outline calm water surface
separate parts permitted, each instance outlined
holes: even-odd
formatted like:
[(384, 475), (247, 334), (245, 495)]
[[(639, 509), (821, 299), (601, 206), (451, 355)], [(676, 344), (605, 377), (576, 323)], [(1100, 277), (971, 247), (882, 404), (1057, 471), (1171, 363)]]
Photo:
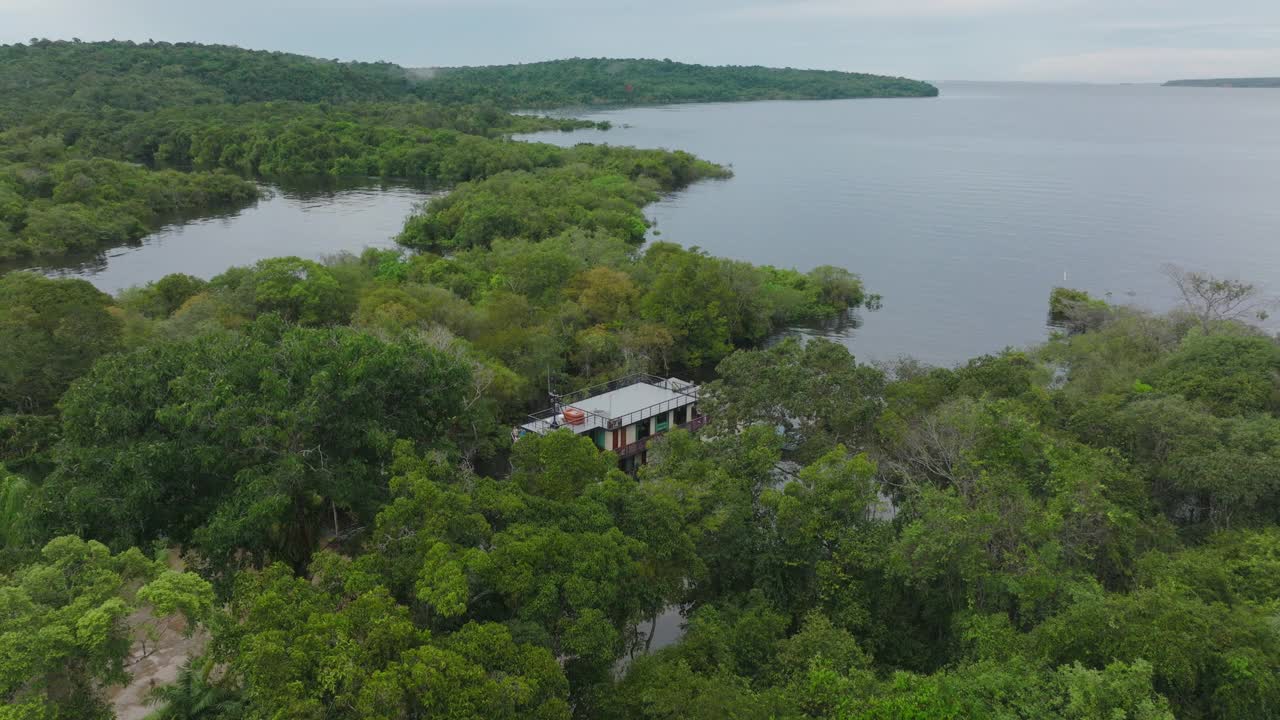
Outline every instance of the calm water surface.
[(649, 208), (662, 239), (699, 246), (716, 255), (803, 269), (822, 264), (839, 264), (860, 273), (871, 290), (885, 295), (883, 310), (862, 314), (863, 326), (834, 329), (862, 359), (889, 359), (906, 354), (941, 365), (1043, 339), (1049, 290), (1061, 283), (1160, 309), (1174, 302), (1160, 265), (1171, 263), (1280, 287), (1280, 91), (1108, 86), (945, 83), (938, 99), (685, 105), (591, 113), (589, 118), (611, 120), (616, 129), (535, 136), (554, 143), (597, 142), (687, 150), (735, 169), (733, 180), (700, 183)]
[(393, 237), (401, 231), (405, 218), (429, 195), (425, 189), (393, 184), (372, 184), (365, 180), (263, 186), (263, 197), (251, 204), (211, 217), (165, 226), (136, 245), (122, 246), (95, 253), (61, 259), (59, 263), (35, 268), (51, 275), (83, 278), (110, 293), (179, 272), (208, 279), (232, 266), (252, 264), (264, 258), (294, 255), (316, 260), (345, 251), (357, 252), (366, 247), (396, 247)]
[[(835, 263), (860, 273), (871, 290), (885, 295), (884, 309), (818, 332), (843, 339), (861, 358), (884, 360), (907, 354), (941, 365), (1043, 339), (1048, 293), (1060, 283), (1160, 309), (1174, 302), (1159, 266), (1168, 262), (1252, 281), (1280, 291), (1280, 91), (1182, 88), (946, 83), (938, 99), (717, 104), (625, 109), (588, 114), (615, 123), (615, 130), (533, 136), (554, 143), (598, 142), (683, 149), (734, 167), (734, 179), (699, 183), (649, 208), (660, 237), (734, 258), (799, 268)], [(369, 246), (390, 247), (405, 218), (429, 193), (417, 187), (350, 184), (276, 187), (269, 197), (217, 217), (165, 227), (140, 243), (42, 268), (52, 274), (80, 276), (111, 292), (177, 271), (208, 278), (230, 267), (284, 254), (313, 258)]]

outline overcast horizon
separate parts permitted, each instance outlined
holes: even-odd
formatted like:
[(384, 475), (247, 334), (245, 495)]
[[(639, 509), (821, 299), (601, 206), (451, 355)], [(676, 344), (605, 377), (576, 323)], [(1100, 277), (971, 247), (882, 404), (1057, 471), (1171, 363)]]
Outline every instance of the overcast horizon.
[(26, 42), (31, 37), (219, 43), (347, 60), (384, 60), (412, 67), (500, 64), (570, 57), (653, 57), (708, 64), (752, 64), (861, 71), (940, 81), (972, 80), (1119, 83), (1154, 83), (1173, 78), (1280, 76), (1280, 3), (1257, 0), (1227, 0), (1210, 9), (1190, 0), (867, 0), (705, 0), (695, 3), (672, 0), (546, 0), (535, 7), (510, 0), (263, 0), (226, 0), (218, 4), (127, 0), (97, 4), (80, 0), (0, 0), (0, 43)]

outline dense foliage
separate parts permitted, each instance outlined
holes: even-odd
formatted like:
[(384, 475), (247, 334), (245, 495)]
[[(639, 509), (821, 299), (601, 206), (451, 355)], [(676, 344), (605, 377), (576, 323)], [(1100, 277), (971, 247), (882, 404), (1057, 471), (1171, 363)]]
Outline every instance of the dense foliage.
[[(861, 289), (829, 268), (802, 275), (735, 264), (660, 243), (639, 254), (625, 239), (578, 229), (540, 242), (506, 239), (444, 257), (376, 252), (323, 265), (287, 258), (232, 271), (208, 283), (177, 275), (110, 300), (115, 342), (134, 350), (101, 356), (63, 396), (44, 465), (8, 449), (0, 518), (13, 583), (28, 583), (45, 540), (71, 531), (116, 547), (178, 542), (222, 595), (202, 619), (213, 637), (200, 666), (163, 694), (178, 709), (196, 692), (232, 717), (703, 717), (792, 718), (1007, 717), (1264, 718), (1280, 699), (1280, 642), (1271, 619), (1280, 594), (1280, 344), (1233, 319), (1202, 324), (1198, 309), (1161, 316), (1105, 304), (1080, 293), (1055, 293), (1070, 331), (1033, 350), (982, 357), (955, 368), (863, 366), (836, 343), (787, 341), (725, 356), (703, 400), (714, 421), (698, 438), (677, 430), (657, 441), (637, 479), (618, 472), (615, 458), (567, 432), (520, 440), (502, 477), (491, 478), (468, 463), (501, 445), (499, 421), (540, 378), (534, 355), (584, 379), (611, 363), (605, 349), (650, 325), (663, 330), (669, 363), (686, 367), (769, 333), (771, 311), (811, 312)], [(39, 703), (58, 718), (89, 711), (45, 687), (114, 681), (130, 643), (117, 639), (52, 681), (45, 671), (10, 669), (10, 702)], [(714, 308), (717, 281), (726, 281), (724, 308), (791, 290), (797, 298), (758, 315), (729, 313), (704, 326), (691, 315)], [(102, 302), (71, 281), (41, 281), (68, 298), (45, 314), (101, 312)], [(687, 626), (679, 643), (652, 649), (650, 628), (676, 608)], [(670, 292), (691, 277), (710, 294), (694, 307)], [(644, 313), (657, 300), (670, 301), (670, 315)], [(742, 296), (728, 280), (755, 274)], [(108, 584), (100, 592), (152, 602)]]
[(159, 219), (247, 202), (259, 196), (255, 184), (226, 173), (186, 173), (170, 170), (152, 171), (137, 165), (104, 158), (89, 158), (87, 153), (65, 147), (57, 136), (37, 136), (24, 132), (11, 132), (0, 138), (0, 260), (27, 255), (49, 255), (127, 243), (145, 236)]
[(100, 361), (61, 401), (63, 444), (57, 449), (57, 469), (45, 480), (45, 489), (57, 504), (47, 509), (51, 525), (84, 535), (113, 538), (116, 544), (144, 543), (161, 536), (196, 547), (210, 566), (223, 567), (232, 560), (281, 559), (302, 567), (319, 541), (317, 529), (340, 513), (370, 517), (383, 495), (381, 472), (395, 438), (417, 438), (428, 448), (446, 443), (446, 428), (458, 414), (471, 387), (468, 369), (453, 359), (408, 340), (390, 343), (354, 331), (289, 328), (269, 315), (236, 334), (212, 334), (189, 341), (161, 343)]
[(188, 43), (78, 42), (32, 39), (31, 43), (0, 46), (0, 128), (29, 120), (46, 108), (91, 112), (105, 107), (144, 111), (173, 106), (203, 106), (271, 101), (346, 103), (420, 100), (462, 104), (488, 103), (507, 109), (565, 106), (598, 103), (719, 101), (924, 96), (937, 95), (936, 87), (917, 81), (856, 73), (751, 67), (712, 67), (654, 60), (576, 59), (508, 66), (410, 69), (383, 62), (342, 62), (277, 52), (252, 51), (234, 47)]
[(229, 46), (184, 43), (115, 41), (105, 42), (53, 41), (33, 38), (28, 44), (0, 45), (0, 126), (26, 121), (48, 107), (72, 112), (111, 109), (148, 111), (172, 106), (234, 104), (263, 101), (329, 102), (333, 103), (390, 101), (416, 97), (417, 82), (402, 68), (389, 63), (339, 62), (286, 53), (245, 50)]
[(500, 173), (458, 186), (449, 194), (432, 200), (421, 213), (411, 218), (398, 240), (406, 246), (440, 252), (487, 246), (497, 238), (523, 238), (540, 241), (574, 228), (607, 233), (637, 244), (643, 241), (650, 226), (641, 209), (658, 198), (658, 191), (678, 188), (702, 177), (726, 177), (729, 171), (683, 153), (581, 146), (559, 156), (568, 165)]
[(120, 348), (121, 322), (110, 310), (111, 298), (83, 280), (52, 280), (28, 273), (12, 273), (0, 277), (0, 408), (7, 412), (48, 413), (72, 380), (85, 373), (99, 356)]
[[(641, 208), (659, 191), (673, 190), (703, 177), (723, 177), (727, 171), (681, 153), (641, 152), (604, 148), (566, 150), (505, 139), (512, 133), (588, 126), (593, 123), (509, 114), (507, 108), (588, 103), (928, 95), (937, 91), (924, 83), (865, 75), (756, 68), (711, 68), (653, 61), (570, 60), (500, 68), (462, 68), (423, 74), (386, 63), (343, 63), (291, 55), (194, 44), (112, 42), (94, 43), (35, 41), (0, 47), (0, 259), (86, 250), (137, 240), (167, 216), (234, 205), (256, 197), (256, 187), (219, 169), (250, 177), (320, 175), (395, 178), (440, 185), (489, 181), (516, 203), (491, 216), (485, 208), (455, 209), (456, 204), (477, 203), (497, 207), (485, 186), (464, 185), (457, 199), (442, 200), (431, 212), (441, 218), (411, 227), (405, 240), (416, 247), (464, 247), (496, 237), (549, 236), (570, 226), (615, 230), (639, 240), (646, 230)], [(473, 219), (461, 228), (463, 212)]]
[[(0, 699), (6, 704), (0, 711), (4, 718), (114, 718), (102, 695), (103, 685), (127, 678), (126, 662), (138, 637), (144, 646), (161, 640), (164, 627), (157, 621), (171, 615), (182, 615), (189, 631), (209, 618), (214, 600), (211, 586), (194, 574), (169, 571), (134, 548), (113, 556), (103, 544), (70, 536), (51, 539), (41, 550), (37, 560), (0, 579)], [(130, 614), (143, 610), (151, 620), (130, 622)]]
[(569, 163), (555, 147), (508, 142), (503, 137), (514, 132), (582, 127), (592, 123), (510, 115), (489, 104), (447, 105), (421, 102), (385, 81), (389, 66), (325, 63), (302, 57), (199, 45), (108, 43), (41, 43), (0, 47), (0, 221), (0, 259), (95, 249), (137, 240), (165, 219), (237, 206), (258, 196), (256, 186), (244, 178), (290, 175), (386, 176), (444, 185), (509, 171)]
[[(408, 167), (464, 185), (408, 222), (401, 240), (419, 251), (371, 250), (322, 262), (276, 257), (205, 280), (178, 274), (109, 297), (84, 282), (10, 272), (0, 288), (0, 718), (110, 718), (109, 690), (128, 680), (139, 659), (184, 633), (194, 656), (154, 695), (163, 718), (614, 718), (973, 718), (1271, 718), (1280, 700), (1280, 344), (1247, 323), (1263, 311), (1253, 286), (1190, 272), (1174, 276), (1188, 307), (1164, 316), (1109, 304), (1068, 288), (1053, 291), (1048, 314), (1062, 331), (1040, 347), (985, 356), (953, 368), (859, 363), (844, 346), (823, 340), (767, 342), (792, 323), (838, 316), (872, 299), (848, 270), (758, 267), (665, 242), (643, 246), (643, 206), (657, 193), (720, 171), (683, 153), (585, 147), (564, 150), (503, 140), (504, 116), (418, 105), (334, 108), (265, 103), (109, 111), (99, 123), (77, 109), (6, 134), (58, 149), (39, 168), (60, 180), (28, 206), (135, 202), (94, 179), (140, 180), (168, 165), (245, 170)], [(621, 473), (616, 456), (565, 430), (512, 443), (507, 428), (553, 387), (568, 388), (635, 371), (712, 374), (698, 403), (712, 420), (696, 437), (678, 428), (654, 440), (638, 477)], [(207, 50), (223, 104), (238, 80), (215, 62), (241, 51)], [(277, 83), (306, 68), (284, 55)], [(673, 643), (654, 640), (673, 617), (681, 627)], [(413, 118), (438, 111), (442, 127), (422, 128)]]
[(550, 108), (571, 105), (650, 103), (715, 102), (751, 100), (866, 98), (873, 97), (930, 97), (939, 94), (934, 86), (915, 80), (848, 72), (768, 68), (757, 66), (708, 66), (680, 63), (669, 60), (579, 58), (505, 66), (444, 68), (433, 71), (422, 92), (434, 99), (472, 102), (480, 98), (508, 107)]

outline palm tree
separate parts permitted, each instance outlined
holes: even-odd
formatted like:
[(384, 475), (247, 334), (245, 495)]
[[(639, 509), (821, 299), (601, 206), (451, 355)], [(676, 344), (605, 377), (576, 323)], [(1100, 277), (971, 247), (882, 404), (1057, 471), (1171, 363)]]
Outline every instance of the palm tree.
[(156, 687), (150, 691), (147, 701), (148, 705), (161, 706), (148, 716), (148, 720), (228, 720), (241, 717), (242, 703), (237, 692), (223, 685), (209, 682), (210, 663), (205, 663), (203, 668), (196, 667), (193, 659), (188, 659), (180, 669), (174, 683)]

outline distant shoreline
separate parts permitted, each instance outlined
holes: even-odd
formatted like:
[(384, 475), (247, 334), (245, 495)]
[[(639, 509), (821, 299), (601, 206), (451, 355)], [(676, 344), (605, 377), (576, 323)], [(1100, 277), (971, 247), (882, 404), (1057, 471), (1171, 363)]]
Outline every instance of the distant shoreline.
[(1228, 78), (1206, 79), (1192, 79), (1172, 80), (1164, 83), (1164, 87), (1208, 87), (1231, 88), (1280, 88), (1280, 77), (1270, 77), (1268, 78)]

